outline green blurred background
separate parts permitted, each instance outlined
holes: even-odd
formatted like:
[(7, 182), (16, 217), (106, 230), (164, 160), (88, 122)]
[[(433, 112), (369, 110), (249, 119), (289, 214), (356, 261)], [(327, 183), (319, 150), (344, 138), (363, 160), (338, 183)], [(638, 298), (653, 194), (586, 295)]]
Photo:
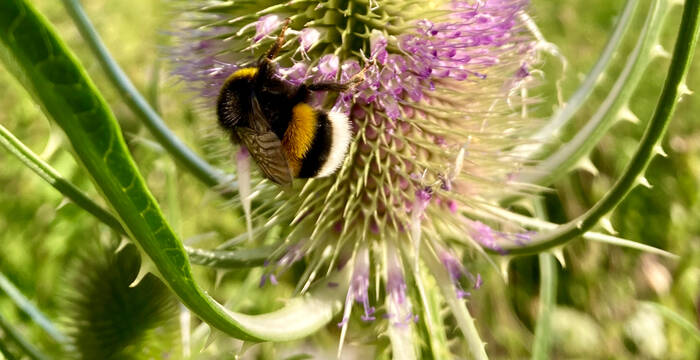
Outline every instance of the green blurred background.
[[(697, 199), (700, 174), (700, 100), (694, 95), (682, 99), (664, 142), (667, 158), (655, 158), (647, 174), (653, 189), (636, 188), (615, 212), (611, 221), (621, 237), (659, 247), (682, 256), (677, 261), (618, 247), (576, 240), (564, 249), (565, 269), (558, 265), (559, 284), (553, 322), (553, 358), (608, 359), (700, 359), (700, 342), (650, 308), (639, 305), (639, 301), (658, 301), (697, 325), (700, 320), (700, 206)], [(100, 238), (110, 237), (108, 229), (71, 203), (5, 151), (0, 150), (0, 270), (53, 319), (63, 319), (62, 290), (71, 286), (67, 270), (79, 266), (78, 255)], [(209, 145), (214, 120), (198, 111), (181, 84), (169, 74), (164, 48), (169, 40), (165, 32), (174, 13), (162, 2), (135, 0), (111, 1), (84, 1), (85, 9), (118, 62), (171, 126), (190, 145), (220, 162), (221, 156)], [(113, 90), (58, 0), (35, 0), (36, 7), (50, 19), (90, 73), (117, 116), (139, 166), (175, 228), (191, 245), (213, 246), (245, 230), (239, 215), (192, 177), (179, 170), (159, 148)], [(594, 0), (532, 0), (532, 15), (549, 41), (557, 44), (570, 65), (564, 75), (557, 59), (544, 57), (544, 72), (536, 113), (544, 118), (557, 103), (553, 84), (561, 75), (565, 98), (573, 93), (605, 44), (624, 1)], [(539, 280), (537, 256), (515, 259), (509, 266), (509, 283), (483, 261), (473, 266), (481, 271), (487, 282), (470, 303), (489, 352), (494, 359), (527, 358), (530, 351), (537, 312)], [(596, 176), (579, 170), (554, 185), (556, 191), (545, 197), (551, 221), (563, 222), (583, 212), (601, 197), (622, 171), (643, 132), (643, 126), (622, 121), (606, 136), (590, 157), (601, 172)], [(73, 159), (59, 130), (51, 124), (13, 77), (0, 70), (0, 122), (79, 187), (99, 198), (88, 178)], [(228, 272), (215, 296), (243, 311), (262, 311), (276, 305), (276, 298), (292, 293), (289, 286), (258, 290), (256, 281), (262, 273)], [(654, 60), (630, 106), (644, 124), (649, 119), (661, 89), (669, 61), (662, 59)], [(1, 293), (0, 313), (43, 349), (55, 349), (55, 345)], [(641, 1), (631, 33), (617, 57), (611, 75), (619, 72), (641, 26), (648, 1)], [(610, 75), (601, 81), (594, 95), (576, 118), (580, 125), (596, 110), (615, 78)], [(673, 10), (663, 36), (665, 47), (671, 51), (681, 9)], [(700, 61), (696, 60), (687, 82), (690, 90), (700, 90)], [(331, 346), (335, 329), (329, 329), (330, 335), (319, 334), (310, 341), (318, 347)], [(204, 285), (212, 287), (218, 276), (214, 271), (196, 269)], [(233, 296), (247, 288), (244, 299)], [(286, 347), (303, 346), (297, 342)]]

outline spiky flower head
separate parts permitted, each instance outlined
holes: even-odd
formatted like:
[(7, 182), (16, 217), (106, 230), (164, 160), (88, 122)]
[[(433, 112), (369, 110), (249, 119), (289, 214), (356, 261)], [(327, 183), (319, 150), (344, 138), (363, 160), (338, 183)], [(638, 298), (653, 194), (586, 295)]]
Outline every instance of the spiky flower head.
[[(362, 306), (362, 321), (379, 321), (386, 319), (395, 326), (410, 326), (420, 315), (413, 312), (419, 299), (413, 299), (405, 281), (417, 282), (424, 257), (434, 257), (454, 283), (455, 295), (467, 297), (467, 288), (479, 288), (481, 278), (468, 272), (461, 258), (467, 246), (483, 246), (498, 250), (500, 241), (528, 241), (526, 232), (503, 222), (487, 208), (497, 199), (521, 190), (511, 179), (525, 164), (510, 150), (523, 141), (533, 124), (525, 119), (521, 94), (527, 87), (535, 49), (520, 19), (528, 1), (524, 0), (329, 1), (279, 0), (215, 2), (187, 3), (187, 28), (178, 33), (179, 46), (176, 50), (177, 72), (211, 109), (224, 80), (238, 68), (253, 65), (276, 38), (285, 19), (292, 20), (282, 50), (276, 59), (279, 77), (293, 84), (334, 80), (345, 82), (364, 69), (364, 82), (340, 96), (322, 94), (315, 99), (315, 107), (347, 113), (352, 123), (353, 139), (343, 165), (333, 176), (296, 181), (292, 190), (283, 190), (265, 179), (254, 185), (254, 195), (263, 205), (254, 214), (255, 234), (281, 224), (290, 229), (275, 259), (270, 262), (268, 278), (304, 258), (308, 268), (300, 282), (303, 292), (316, 277), (340, 266), (352, 266), (353, 278), (350, 282), (342, 325), (346, 325), (353, 302)], [(368, 294), (370, 279), (382, 279), (373, 291), (384, 291), (386, 303), (374, 304)]]

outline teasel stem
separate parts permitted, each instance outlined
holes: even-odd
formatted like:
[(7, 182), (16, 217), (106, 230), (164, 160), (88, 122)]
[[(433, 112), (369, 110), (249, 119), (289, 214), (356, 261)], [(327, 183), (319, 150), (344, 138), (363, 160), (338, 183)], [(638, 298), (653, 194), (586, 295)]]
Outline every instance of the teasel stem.
[[(666, 131), (680, 96), (687, 95), (689, 91), (685, 83), (685, 78), (689, 69), (697, 41), (698, 33), (698, 20), (700, 9), (700, 0), (686, 0), (684, 4), (682, 19), (668, 73), (663, 90), (653, 115), (649, 122), (638, 148), (622, 175), (604, 197), (584, 214), (550, 232), (538, 234), (528, 243), (524, 245), (503, 244), (502, 248), (510, 255), (521, 255), (537, 253), (562, 245), (585, 232), (592, 227), (605, 215), (621, 202), (630, 191), (638, 185), (646, 185), (646, 179), (642, 176), (654, 155), (658, 154), (657, 147)], [(486, 251), (494, 252), (490, 248)]]
[[(0, 145), (4, 147), (13, 155), (17, 157), (23, 164), (33, 171), (68, 199), (92, 215), (98, 220), (111, 228), (122, 236), (130, 237), (124, 229), (118, 219), (110, 212), (95, 202), (79, 188), (67, 180), (57, 171), (26, 146), (4, 127), (0, 124)], [(273, 253), (275, 247), (266, 247), (233, 251), (229, 250), (208, 250), (185, 247), (188, 254), (193, 264), (219, 268), (238, 268), (262, 265)]]
[(15, 304), (19, 308), (47, 333), (52, 339), (58, 343), (63, 345), (68, 342), (68, 338), (56, 328), (52, 322), (28, 299), (17, 288), (5, 275), (0, 272), (0, 291), (10, 298)]
[(19, 159), (22, 163), (74, 203), (92, 215), (100, 221), (121, 234), (126, 236), (126, 232), (117, 218), (92, 200), (76, 186), (64, 178), (52, 167), (26, 146), (7, 129), (0, 124), (0, 144), (13, 155)]
[[(555, 229), (560, 225), (508, 211), (494, 206), (486, 206), (480, 211), (465, 211), (465, 213), (478, 218), (494, 216), (500, 219), (506, 219), (511, 222), (526, 227), (538, 230), (550, 231)], [(677, 255), (669, 252), (646, 244), (625, 239), (618, 237), (597, 232), (588, 231), (581, 235), (583, 239), (637, 250), (665, 257), (669, 259), (677, 260), (681, 257)]]
[(635, 47), (606, 98), (591, 118), (576, 134), (573, 138), (565, 143), (556, 151), (543, 160), (534, 167), (524, 172), (517, 177), (518, 181), (527, 183), (544, 185), (552, 183), (560, 178), (579, 163), (598, 143), (612, 125), (624, 115), (622, 111), (640, 82), (651, 61), (655, 58), (653, 49), (658, 44), (658, 40), (670, 9), (669, 4), (665, 1), (652, 3), (646, 22)]
[(214, 167), (198, 155), (178, 138), (168, 127), (163, 120), (136, 88), (111, 55), (81, 6), (79, 0), (61, 0), (82, 36), (95, 56), (106, 75), (126, 104), (143, 122), (146, 127), (158, 142), (179, 164), (207, 186), (212, 187), (226, 186), (222, 193), (231, 196), (235, 195), (236, 190), (230, 174), (226, 174), (221, 170)]
[(459, 327), (467, 343), (472, 358), (476, 360), (488, 360), (488, 356), (485, 349), (485, 345), (480, 336), (473, 319), (469, 313), (464, 300), (459, 297), (448, 272), (432, 249), (424, 245), (423, 254), (427, 255), (423, 257), (427, 266), (431, 273), (435, 278), (441, 293), (455, 317)]
[(558, 134), (562, 128), (566, 126), (590, 96), (598, 83), (610, 66), (616, 52), (618, 52), (624, 36), (629, 29), (632, 22), (634, 12), (638, 6), (639, 0), (627, 0), (614, 28), (612, 33), (598, 59), (586, 77), (581, 85), (569, 99), (558, 109), (541, 129), (530, 137), (536, 144), (521, 145), (515, 152), (523, 152), (536, 156), (540, 155), (540, 151), (543, 143), (551, 139), (553, 134)]
[[(543, 252), (538, 255), (540, 283), (537, 318), (532, 349), (532, 360), (548, 360), (552, 343), (551, 339), (552, 321), (552, 314), (556, 306), (557, 284), (557, 269), (554, 255), (549, 253)], [(547, 213), (545, 207), (544, 201), (540, 200), (535, 203), (535, 215), (540, 218), (547, 219)]]
[(540, 298), (538, 304), (538, 313), (535, 332), (535, 339), (533, 343), (532, 360), (544, 360), (549, 359), (549, 354), (551, 347), (551, 337), (552, 315), (556, 302), (557, 275), (556, 263), (554, 255), (547, 253), (541, 253), (538, 255), (540, 274)]

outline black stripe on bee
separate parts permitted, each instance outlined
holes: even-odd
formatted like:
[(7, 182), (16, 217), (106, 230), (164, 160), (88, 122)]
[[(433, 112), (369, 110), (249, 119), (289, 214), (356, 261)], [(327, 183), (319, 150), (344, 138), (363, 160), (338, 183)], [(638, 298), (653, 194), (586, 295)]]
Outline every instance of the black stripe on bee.
[(313, 140), (311, 147), (305, 156), (302, 162), (302, 166), (300, 171), (298, 177), (305, 178), (315, 177), (326, 162), (331, 149), (332, 143), (333, 130), (332, 125), (328, 119), (328, 115), (324, 112), (317, 111), (317, 125)]

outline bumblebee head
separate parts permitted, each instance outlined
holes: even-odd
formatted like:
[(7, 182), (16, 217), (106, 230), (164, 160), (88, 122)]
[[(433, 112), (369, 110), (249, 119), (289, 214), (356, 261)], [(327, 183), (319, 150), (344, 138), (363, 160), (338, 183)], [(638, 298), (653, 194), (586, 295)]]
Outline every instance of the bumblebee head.
[(221, 127), (230, 132), (237, 126), (246, 125), (248, 120), (246, 115), (251, 111), (249, 98), (254, 86), (258, 72), (258, 68), (253, 67), (239, 69), (229, 76), (221, 88), (217, 101), (217, 118)]

